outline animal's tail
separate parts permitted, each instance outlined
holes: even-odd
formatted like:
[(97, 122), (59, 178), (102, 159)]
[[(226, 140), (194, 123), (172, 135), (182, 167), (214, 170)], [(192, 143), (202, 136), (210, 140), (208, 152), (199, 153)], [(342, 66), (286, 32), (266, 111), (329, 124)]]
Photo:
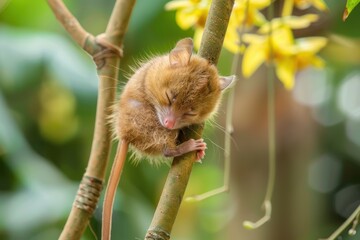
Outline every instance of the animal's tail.
[(103, 202), (102, 223), (102, 235), (101, 240), (110, 240), (111, 236), (112, 215), (112, 211), (117, 187), (120, 180), (121, 175), (124, 164), (126, 159), (126, 155), (128, 150), (128, 143), (125, 141), (121, 141), (118, 145), (116, 154), (111, 171), (105, 193), (104, 204)]

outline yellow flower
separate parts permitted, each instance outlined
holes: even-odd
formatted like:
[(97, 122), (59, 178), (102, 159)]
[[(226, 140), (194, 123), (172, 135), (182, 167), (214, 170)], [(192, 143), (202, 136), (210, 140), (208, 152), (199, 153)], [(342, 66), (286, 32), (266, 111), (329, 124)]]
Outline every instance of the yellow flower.
[(310, 7), (310, 6), (314, 6), (316, 8), (321, 11), (325, 11), (328, 10), (326, 3), (322, 0), (294, 0), (295, 2), (295, 6), (300, 9), (306, 9)]
[(260, 10), (270, 5), (271, 0), (236, 0), (233, 9), (229, 22), (228, 28), (225, 36), (224, 43), (224, 47), (231, 52), (235, 53), (241, 52), (240, 33), (242, 27), (248, 28), (254, 26), (260, 26), (267, 22)]
[(188, 29), (193, 26), (198, 27), (204, 28), (210, 5), (211, 0), (176, 0), (168, 2), (165, 6), (165, 10), (177, 10), (176, 15), (176, 21), (179, 26), (184, 30)]
[[(271, 4), (273, 0), (236, 0), (224, 40), (224, 47), (233, 53), (244, 52), (242, 69), (245, 77), (250, 77), (262, 63), (272, 60), (276, 69), (276, 74), (287, 89), (291, 89), (294, 84), (294, 77), (296, 72), (310, 65), (317, 67), (323, 66), (323, 60), (315, 55), (317, 52), (326, 45), (326, 39), (321, 37), (294, 39), (291, 29), (306, 28), (312, 23), (318, 20), (318, 16), (314, 14), (307, 14), (300, 17), (296, 16), (286, 16), (271, 20), (271, 24), (268, 22), (260, 11)], [(166, 4), (166, 10), (177, 10), (176, 15), (176, 23), (183, 29), (195, 28), (194, 41), (195, 48), (199, 48), (207, 16), (209, 11), (211, 0), (173, 0)], [(313, 5), (320, 10), (327, 9), (323, 0), (291, 0), (298, 7), (304, 8)], [(247, 48), (240, 42), (240, 32), (246, 30), (241, 28), (249, 28), (254, 26), (259, 27), (258, 34), (244, 34), (243, 41), (250, 44)], [(271, 36), (269, 37), (270, 25), (272, 29)], [(272, 44), (270, 49), (270, 39)]]
[(175, 0), (168, 2), (165, 6), (165, 10), (176, 10), (176, 21), (180, 28), (186, 30), (192, 27), (196, 28), (195, 29), (194, 40), (194, 44), (195, 48), (199, 48), (201, 39), (205, 24), (207, 16), (209, 11), (211, 0)]
[[(327, 41), (326, 38), (320, 37), (313, 37), (294, 39), (291, 29), (287, 26), (284, 25), (273, 30), (271, 36), (267, 35), (244, 34), (244, 41), (249, 43), (249, 44), (244, 53), (243, 63), (242, 67), (243, 75), (247, 77), (251, 76), (263, 62), (268, 62), (272, 60), (276, 70), (276, 74), (280, 81), (284, 84), (285, 88), (290, 89), (294, 86), (295, 73), (311, 65), (317, 67), (323, 67), (323, 60), (315, 55), (326, 45)], [(270, 41), (271, 43), (271, 49), (270, 46)]]
[(235, 0), (235, 1), (231, 18), (233, 18), (231, 20), (238, 25), (238, 26), (242, 24), (245, 19), (245, 25), (247, 26), (251, 26), (255, 25), (258, 26), (266, 22), (265, 18), (261, 12), (259, 11), (265, 8), (271, 4), (271, 0)]
[[(249, 27), (255, 25), (259, 26), (267, 21), (260, 10), (271, 4), (271, 0), (235, 0), (235, 2), (224, 42), (224, 47), (233, 52), (238, 52), (240, 48), (239, 43), (239, 27), (242, 26), (245, 18), (245, 27)], [(192, 27), (195, 29), (194, 38), (194, 42), (195, 48), (199, 48), (201, 39), (211, 2), (211, 0), (175, 0), (168, 2), (165, 6), (165, 10), (176, 10), (176, 21), (180, 28), (186, 30)]]
[(267, 22), (261, 26), (258, 32), (264, 34), (268, 33), (270, 29), (270, 24), (273, 30), (274, 30), (285, 25), (292, 29), (300, 29), (309, 27), (312, 23), (317, 21), (319, 17), (315, 14), (304, 14), (306, 15), (298, 16), (287, 16), (279, 18), (275, 18), (270, 21), (272, 22)]

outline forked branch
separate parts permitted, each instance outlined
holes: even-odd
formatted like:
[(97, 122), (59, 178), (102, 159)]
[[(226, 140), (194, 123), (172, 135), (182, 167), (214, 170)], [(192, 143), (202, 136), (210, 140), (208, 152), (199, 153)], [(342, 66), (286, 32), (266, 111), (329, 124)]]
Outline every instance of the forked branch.
[(110, 150), (111, 148), (111, 130), (107, 120), (111, 112), (110, 106), (115, 101), (116, 87), (116, 80), (118, 76), (117, 66), (119, 65), (122, 54), (121, 49), (124, 35), (126, 31), (135, 0), (117, 0), (116, 2), (105, 33), (95, 38), (84, 29), (73, 15), (69, 11), (61, 0), (47, 0), (50, 6), (58, 20), (68, 32), (73, 39), (88, 53), (94, 58), (98, 67), (99, 85), (96, 116), (94, 134), (89, 162), (81, 184), (69, 216), (59, 239), (80, 239), (98, 202), (98, 198), (101, 192)]

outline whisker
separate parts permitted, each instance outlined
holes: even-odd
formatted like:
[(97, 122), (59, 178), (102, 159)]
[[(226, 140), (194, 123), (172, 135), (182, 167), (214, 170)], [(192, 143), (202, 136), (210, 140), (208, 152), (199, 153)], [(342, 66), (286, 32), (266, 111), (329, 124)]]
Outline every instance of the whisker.
[(221, 125), (214, 120), (213, 119), (209, 119), (208, 122), (210, 126), (214, 126), (218, 129), (225, 133), (226, 131), (225, 132), (225, 127)]
[(212, 140), (211, 139), (211, 138), (204, 137), (204, 140), (208, 141), (214, 146), (218, 148), (223, 151), (225, 151), (225, 149), (218, 144), (216, 143)]
[(229, 136), (231, 141), (234, 145), (236, 150), (239, 150), (239, 147), (235, 139), (232, 134), (227, 131), (226, 132), (226, 127), (224, 127), (214, 121), (215, 120), (209, 119), (211, 120), (207, 120), (211, 123), (209, 124), (213, 124), (213, 126), (214, 126), (218, 129), (226, 135), (224, 136)]

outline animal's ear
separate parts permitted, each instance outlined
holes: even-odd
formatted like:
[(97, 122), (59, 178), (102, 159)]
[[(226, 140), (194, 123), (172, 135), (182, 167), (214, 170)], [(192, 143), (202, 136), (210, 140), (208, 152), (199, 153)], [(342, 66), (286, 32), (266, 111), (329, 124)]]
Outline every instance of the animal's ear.
[(191, 38), (186, 38), (177, 42), (177, 43), (174, 49), (170, 52), (169, 57), (170, 65), (173, 66), (184, 66), (188, 64), (190, 60), (192, 54), (193, 48), (193, 42)]
[(234, 81), (235, 83), (236, 77), (237, 76), (233, 75), (231, 76), (225, 76), (227, 77), (221, 76), (219, 77), (220, 83), (220, 89), (223, 90), (230, 86)]

